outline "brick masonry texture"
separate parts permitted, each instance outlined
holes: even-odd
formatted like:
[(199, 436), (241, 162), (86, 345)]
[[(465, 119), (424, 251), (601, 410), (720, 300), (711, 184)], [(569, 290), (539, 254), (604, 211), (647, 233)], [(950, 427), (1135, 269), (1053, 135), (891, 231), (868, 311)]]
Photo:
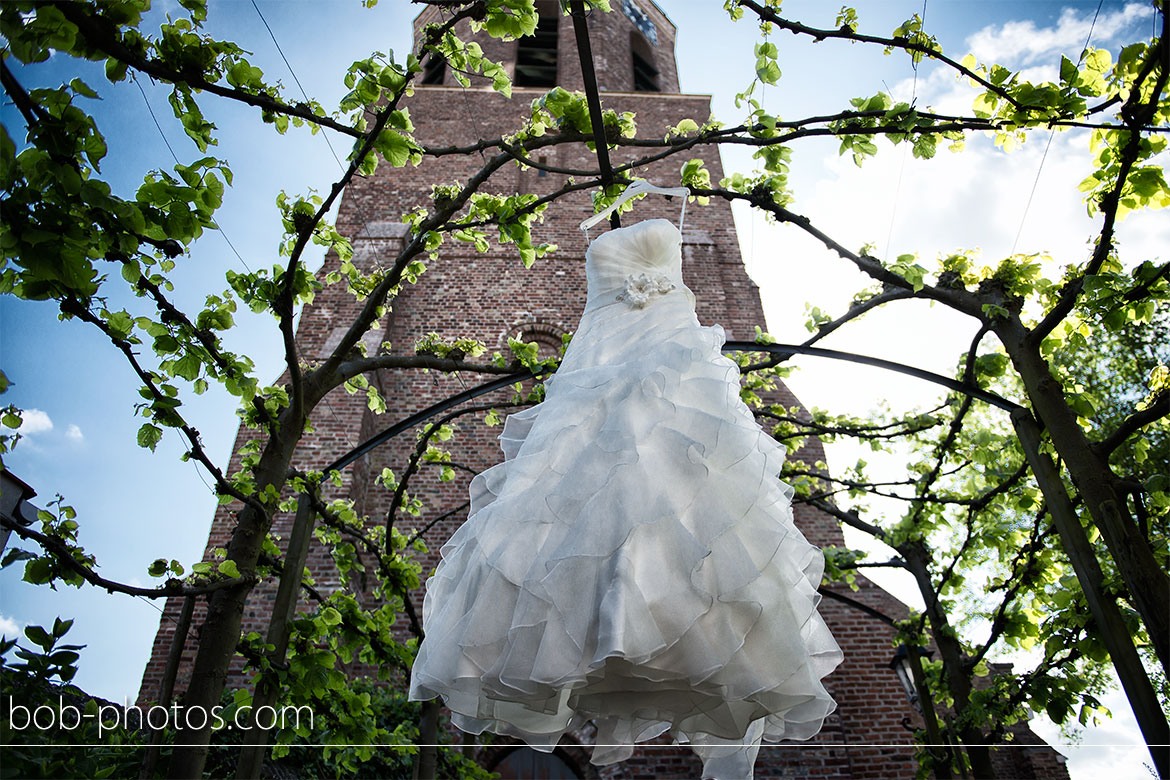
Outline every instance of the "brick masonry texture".
[[(480, 339), (492, 350), (506, 352), (509, 336), (538, 341), (544, 350), (574, 329), (585, 302), (584, 255), (588, 240), (576, 225), (593, 212), (587, 194), (577, 193), (557, 201), (535, 231), (536, 239), (557, 244), (559, 251), (527, 270), (507, 245), (479, 255), (473, 247), (449, 238), (418, 284), (405, 286), (386, 316), (364, 339), (371, 354), (387, 341), (391, 354), (413, 354), (413, 344), (426, 333)], [(819, 608), (845, 653), (845, 661), (825, 682), (840, 707), (808, 745), (763, 746), (757, 761), (757, 777), (864, 778), (913, 777), (916, 766), (909, 729), (923, 725), (888, 664), (894, 652), (892, 629), (857, 609), (827, 598)], [(633, 92), (631, 37), (639, 34), (614, 0), (614, 13), (591, 13), (589, 28), (604, 108), (636, 113), (641, 136), (660, 135), (686, 117), (702, 123), (710, 116), (709, 96), (680, 94), (674, 60), (674, 26), (650, 1), (637, 2), (657, 27), (658, 41), (653, 51), (662, 92)], [(354, 180), (344, 192), (337, 224), (354, 243), (355, 262), (366, 269), (391, 265), (404, 243), (403, 213), (428, 203), (432, 183), (463, 182), (484, 164), (480, 154), (429, 157), (417, 168), (394, 169), (384, 163), (373, 176)], [(721, 201), (688, 207), (684, 236), (684, 280), (695, 293), (700, 322), (722, 324), (729, 339), (751, 339), (764, 320), (757, 288), (744, 269), (729, 205)], [(377, 417), (366, 408), (364, 395), (335, 390), (313, 414), (314, 433), (304, 438), (296, 454), (296, 466), (319, 469), (391, 423), (482, 381), (479, 377), (416, 372), (381, 372), (371, 378), (386, 398), (389, 412)], [(447, 73), (443, 84), (419, 87), (407, 103), (420, 142), (437, 147), (497, 137), (515, 130), (542, 89), (516, 88), (510, 101), (478, 85), (464, 90)], [(447, 443), (460, 467), (454, 480), (443, 484), (433, 471), (422, 470), (409, 490), (424, 502), (423, 517), (398, 520), (404, 529), (444, 514), (465, 502), (471, 474), (499, 462), (498, 429), (484, 426), (480, 414), (458, 418), (455, 438)], [(688, 749), (663, 743), (641, 747), (629, 761), (603, 768), (588, 766), (589, 730), (567, 737), (557, 754), (583, 777), (627, 778), (697, 777), (701, 768)], [(297, 341), (303, 361), (319, 361), (333, 349), (361, 304), (340, 285), (326, 287), (300, 317)], [(386, 466), (401, 474), (415, 440), (405, 434), (361, 459), (329, 497), (352, 497), (360, 511), (378, 520), (386, 515), (390, 495), (371, 480)], [(548, 194), (563, 185), (566, 177), (508, 164), (490, 178), (484, 192)], [(155, 700), (180, 606), (174, 599), (167, 606), (141, 686), (140, 701)], [(569, 89), (583, 88), (570, 18), (561, 17), (558, 36), (558, 83)], [(817, 546), (843, 545), (841, 530), (832, 518), (804, 506), (795, 507), (796, 522)], [(1047, 771), (1050, 764), (1064, 771), (1048, 748), (1008, 752), (1014, 777), (1066, 777)], [(841, 592), (897, 620), (907, 616), (906, 606), (862, 576), (857, 592)], [(533, 152), (540, 162), (564, 169), (595, 169), (596, 157), (583, 145)], [(243, 631), (266, 631), (275, 586), (257, 587), (246, 608)], [(425, 573), (434, 569), (441, 545), (465, 518), (459, 513), (437, 524), (427, 536), (430, 552), (420, 557)], [(678, 220), (680, 204), (655, 196), (638, 204), (625, 223), (658, 217)], [(308, 560), (319, 589), (326, 592), (340, 584), (324, 549), (314, 546)], [(226, 546), (236, 506), (219, 507), (211, 523), (207, 551)], [(677, 186), (681, 159), (673, 158), (638, 173), (656, 184)], [(473, 36), (464, 28), (462, 35), (478, 39), (488, 56), (513, 66), (517, 44)], [(490, 768), (514, 747), (498, 744), (478, 749), (477, 759)], [(715, 182), (724, 175), (716, 149), (696, 147)], [(825, 456), (816, 440), (788, 456), (811, 465)], [(176, 689), (183, 690), (195, 651), (189, 640)], [(272, 529), (284, 540), (288, 538), (292, 516), (280, 516)], [(439, 13), (429, 8), (415, 22), (416, 37)], [(792, 406), (799, 401), (782, 386), (771, 399)], [(642, 155), (619, 147), (613, 154), (615, 165)], [(337, 267), (337, 257), (328, 256), (320, 275)], [(241, 428), (236, 449), (254, 434)], [(204, 613), (199, 607), (192, 626), (200, 626)]]

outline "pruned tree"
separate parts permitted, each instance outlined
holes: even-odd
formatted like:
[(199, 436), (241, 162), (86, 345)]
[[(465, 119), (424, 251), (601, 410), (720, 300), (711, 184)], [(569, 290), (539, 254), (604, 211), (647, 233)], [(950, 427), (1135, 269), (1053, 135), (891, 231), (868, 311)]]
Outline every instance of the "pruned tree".
[[(948, 55), (913, 16), (888, 36), (863, 33), (856, 12), (843, 8), (834, 28), (815, 28), (783, 16), (776, 1), (727, 0), (726, 12), (758, 22), (762, 32), (846, 41), (936, 62), (973, 84), (970, 114), (939, 114), (873, 94), (831, 115), (781, 120), (746, 91), (747, 117), (735, 125), (696, 117), (654, 137), (641, 133), (635, 117), (589, 106), (599, 96), (551, 89), (512, 134), (460, 147), (430, 147), (417, 141), (404, 103), (424, 56), (441, 57), (464, 80), (478, 77), (508, 95), (508, 72), (460, 36), (468, 29), (507, 39), (533, 34), (538, 17), (532, 0), (426, 1), (448, 12), (405, 59), (371, 55), (342, 75), (351, 91), (335, 111), (289, 97), (252, 64), (242, 47), (201, 34), (205, 2), (181, 0), (188, 16), (166, 21), (154, 35), (141, 30), (145, 1), (14, 0), (0, 7), (0, 81), (18, 116), (0, 135), (5, 220), (0, 291), (50, 306), (98, 331), (140, 383), (138, 443), (153, 450), (166, 428), (177, 430), (224, 500), (236, 502), (235, 530), (221, 562), (199, 562), (185, 581), (178, 561), (154, 566), (175, 576), (162, 588), (143, 589), (102, 579), (77, 541), (78, 521), (66, 507), (44, 517), (41, 530), (11, 528), (40, 549), (18, 554), (30, 582), (88, 582), (111, 591), (155, 597), (206, 595), (210, 604), (185, 702), (209, 710), (222, 699), (232, 656), (242, 651), (261, 678), (255, 696), (294, 701), (335, 699), (338, 728), (358, 741), (392, 732), (356, 717), (364, 702), (331, 665), (339, 655), (406, 670), (413, 654), (388, 631), (399, 610), (422, 635), (406, 593), (419, 584), (410, 548), (425, 537), (357, 514), (349, 503), (328, 501), (320, 488), (333, 474), (297, 472), (290, 467), (311, 415), (329, 392), (347, 384), (382, 403), (365, 376), (375, 371), (433, 370), (509, 376), (552, 370), (531, 347), (515, 343), (513, 356), (485, 360), (479, 343), (431, 341), (420, 354), (366, 354), (360, 340), (403, 287), (443, 259), (444, 240), (513, 245), (526, 265), (552, 250), (533, 241), (531, 225), (563, 196), (600, 187), (602, 208), (648, 165), (673, 158), (694, 197), (742, 201), (815, 238), (874, 281), (847, 313), (819, 322), (806, 347), (876, 309), (914, 299), (936, 302), (979, 323), (978, 336), (957, 366), (960, 393), (932, 412), (893, 422), (794, 417), (788, 409), (761, 406), (782, 437), (854, 435), (884, 447), (897, 433), (915, 447), (907, 479), (895, 487), (848, 475), (791, 473), (806, 500), (888, 544), (919, 585), (927, 611), (904, 629), (909, 642), (926, 630), (941, 654), (932, 681), (954, 714), (950, 725), (981, 777), (991, 770), (984, 745), (1030, 706), (1063, 723), (1078, 702), (1092, 708), (1097, 687), (1077, 684), (1076, 673), (1110, 660), (1117, 669), (1150, 744), (1166, 743), (1166, 721), (1138, 652), (1168, 667), (1167, 489), (1143, 436), (1170, 413), (1170, 382), (1161, 362), (1145, 376), (1117, 348), (1101, 359), (1127, 379), (1093, 392), (1080, 357), (1117, 332), (1129, 339), (1168, 297), (1167, 265), (1118, 255), (1113, 233), (1127, 211), (1170, 205), (1161, 159), (1169, 123), (1167, 21), (1152, 39), (1062, 62), (1059, 82), (1035, 83), (999, 65)], [(983, 269), (961, 252), (924, 266), (907, 254), (890, 262), (844, 246), (799, 214), (787, 183), (788, 161), (803, 139), (831, 136), (859, 162), (875, 153), (879, 136), (924, 158), (979, 132), (1012, 141), (1049, 128), (1088, 128), (1096, 169), (1082, 187), (1101, 226), (1093, 250), (1052, 280), (1029, 257), (1011, 256)], [(282, 197), (282, 263), (270, 270), (228, 272), (228, 289), (209, 291), (197, 312), (176, 306), (171, 274), (214, 221), (232, 174), (228, 162), (206, 155), (216, 133), (203, 108), (209, 99), (244, 104), (281, 134), (291, 126), (340, 134), (352, 142), (343, 175), (325, 195)], [(98, 91), (78, 78), (55, 88), (26, 89), (24, 72), (54, 55), (101, 62), (112, 86), (136, 73), (170, 85), (173, 114), (198, 150), (196, 160), (150, 174), (135, 193), (118, 194), (100, 175), (107, 141), (84, 106)], [(479, 170), (462, 182), (436, 185), (431, 206), (402, 216), (411, 231), (399, 254), (371, 273), (357, 269), (348, 240), (324, 219), (352, 177), (433, 157), (482, 155)], [(228, 474), (209, 454), (185, 414), (184, 399), (216, 384), (240, 399), (243, 421), (256, 431), (239, 471)], [(508, 165), (539, 166), (535, 151), (584, 142), (599, 151), (599, 164), (548, 195), (488, 195), (482, 188)], [(328, 357), (309, 365), (293, 338), (296, 313), (323, 285), (345, 285), (363, 304)], [(272, 314), (284, 346), (284, 375), (272, 386), (255, 376), (251, 360), (224, 347), (238, 304)], [(303, 545), (316, 517), (344, 582), (369, 577), (383, 607), (366, 609), (348, 588), (325, 597), (303, 579)], [(448, 419), (429, 422), (402, 476), (383, 475), (397, 511), (422, 511), (407, 487), (423, 462), (455, 469), (458, 457), (433, 443), (449, 434)], [(1036, 666), (978, 691), (971, 680), (1003, 642), (1045, 648)], [(761, 168), (716, 182), (690, 153), (697, 147), (732, 144), (753, 147)], [(279, 579), (281, 600), (267, 637), (241, 636), (241, 616), (250, 590), (263, 578)], [(183, 727), (177, 734), (170, 775), (189, 778), (203, 771), (212, 729)], [(871, 518), (833, 498), (840, 493), (898, 492), (908, 507), (899, 522)], [(300, 538), (283, 554), (267, 535), (276, 512), (296, 510)], [(777, 46), (766, 38), (757, 48), (756, 81), (778, 81)], [(337, 256), (339, 271), (317, 278), (303, 260), (312, 242)], [(769, 359), (749, 383), (748, 394), (767, 385), (779, 361)], [(830, 551), (837, 572), (864, 564), (854, 552)], [(986, 384), (1005, 398), (1010, 419), (986, 406)], [(240, 760), (240, 776), (256, 774), (263, 751)], [(114, 289), (130, 292), (146, 306), (116, 306)], [(605, 0), (570, 4), (571, 13), (609, 9)], [(630, 161), (609, 166), (609, 148), (622, 149)], [(17, 428), (20, 410), (9, 407), (4, 424)], [(994, 572), (984, 588), (971, 582), (984, 569)], [(315, 604), (293, 616), (302, 592)], [(1154, 753), (1159, 771), (1168, 772), (1165, 751)]]

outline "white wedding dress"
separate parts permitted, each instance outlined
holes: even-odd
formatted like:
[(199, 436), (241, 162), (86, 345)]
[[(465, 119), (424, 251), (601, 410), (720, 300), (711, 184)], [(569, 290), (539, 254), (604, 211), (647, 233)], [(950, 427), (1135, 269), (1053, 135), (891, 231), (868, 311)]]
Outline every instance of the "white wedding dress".
[(704, 777), (749, 778), (761, 738), (805, 740), (815, 735), (835, 705), (820, 681), (841, 662), (842, 653), (816, 610), (824, 557), (792, 524), (791, 489), (778, 480), (785, 449), (763, 432), (739, 397), (738, 368), (721, 354), (724, 330), (698, 324), (693, 296), (681, 280), (680, 232), (668, 220), (654, 219), (602, 234), (587, 252), (588, 299), (582, 320), (542, 403), (508, 417), (501, 438), (505, 460), (472, 479), (470, 516), (442, 549), (442, 560), (427, 584), (423, 613), (425, 636), (412, 672), (410, 699), (442, 698), (463, 732), (512, 735), (538, 749), (552, 750), (563, 733), (592, 720), (598, 729), (591, 762), (601, 765), (628, 759), (635, 744), (667, 732), (679, 742), (688, 742), (704, 762)]

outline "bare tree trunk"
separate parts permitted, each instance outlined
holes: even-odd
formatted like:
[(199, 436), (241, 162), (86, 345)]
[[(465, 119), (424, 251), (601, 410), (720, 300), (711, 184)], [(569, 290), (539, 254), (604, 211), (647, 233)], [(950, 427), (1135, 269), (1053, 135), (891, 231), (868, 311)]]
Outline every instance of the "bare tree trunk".
[(950, 780), (952, 776), (951, 767), (953, 759), (949, 745), (944, 743), (938, 724), (933, 698), (929, 689), (922, 666), (920, 649), (915, 642), (904, 645), (910, 665), (912, 676), (924, 721), (927, 738), (933, 747), (927, 750), (931, 754), (933, 775), (940, 780)]
[[(193, 614), (195, 603), (195, 596), (187, 595), (184, 599), (183, 607), (173, 637), (160, 689), (158, 704), (165, 708), (169, 707), (173, 694), (174, 685)], [(158, 750), (165, 730), (161, 727), (157, 729), (151, 728), (151, 740), (146, 752), (139, 776), (142, 780), (153, 777), (160, 750)]]
[(997, 328), (997, 333), (1023, 381), (1034, 411), (1048, 433), (1051, 441), (1078, 490), (1126, 585), (1130, 600), (1141, 616), (1155, 652), (1165, 673), (1170, 676), (1170, 611), (1165, 607), (1170, 601), (1170, 578), (1158, 565), (1149, 542), (1130, 514), (1125, 499), (1114, 489), (1118, 479), (1107, 463), (1097, 455), (1078, 424), (1076, 415), (1067, 404), (1062, 386), (1051, 374), (1049, 365), (1029, 338), (1030, 334), (1018, 321)]
[(435, 780), (437, 769), (437, 753), (438, 721), (440, 710), (438, 699), (432, 699), (422, 703), (419, 728), (419, 750), (416, 757), (411, 780)]
[[(946, 614), (939, 603), (929, 571), (926, 549), (920, 543), (906, 543), (897, 548), (906, 562), (909, 570), (914, 576), (924, 600), (931, 633), (943, 661), (947, 684), (954, 701), (955, 712), (960, 712), (968, 706), (972, 687), (970, 675), (963, 665), (964, 654), (956, 633), (949, 624)], [(987, 735), (969, 725), (959, 729), (959, 736), (971, 761), (974, 775), (982, 780), (996, 777), (987, 743)]]
[[(251, 504), (245, 504), (237, 516), (238, 522), (227, 550), (227, 557), (235, 562), (240, 573), (249, 583), (235, 588), (216, 591), (212, 594), (206, 618), (199, 632), (199, 645), (189, 685), (183, 700), (185, 717), (177, 724), (176, 743), (168, 771), (169, 777), (181, 780), (198, 780), (202, 775), (211, 735), (211, 713), (219, 703), (227, 681), (227, 674), (239, 640), (245, 603), (252, 588), (251, 582), (270, 522), (268, 514)], [(282, 417), (280, 430), (294, 433), (275, 436), (269, 440), (256, 471), (257, 496), (264, 495), (269, 485), (279, 491), (284, 485), (295, 444), (303, 425)]]
[(1097, 627), (1097, 633), (1106, 646), (1160, 776), (1170, 777), (1170, 727), (1126, 625), (1114, 599), (1106, 594), (1102, 587), (1103, 577), (1101, 569), (1052, 460), (1040, 451), (1040, 432), (1030, 413), (1022, 409), (1013, 413), (1012, 420), (1031, 466), (1043, 493), (1066, 554), (1071, 562)]
[[(284, 664), (289, 641), (289, 624), (295, 614), (315, 518), (311, 494), (303, 493), (299, 499), (282, 573), (273, 607), (266, 642), (275, 646), (268, 658), (275, 664)], [(259, 777), (267, 750), (268, 730), (259, 726), (254, 714), (277, 703), (280, 688), (274, 674), (268, 673), (261, 678), (253, 697), (253, 721), (244, 735), (236, 772), (236, 780), (246, 780)]]

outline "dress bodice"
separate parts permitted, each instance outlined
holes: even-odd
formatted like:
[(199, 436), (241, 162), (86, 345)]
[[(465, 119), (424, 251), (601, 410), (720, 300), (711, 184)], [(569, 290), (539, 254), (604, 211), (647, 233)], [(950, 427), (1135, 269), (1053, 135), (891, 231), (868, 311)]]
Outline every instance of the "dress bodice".
[(673, 223), (665, 219), (652, 219), (604, 233), (592, 242), (586, 253), (586, 273), (588, 288), (588, 308), (595, 308), (619, 300), (618, 295), (637, 307), (639, 296), (664, 294), (677, 289), (689, 293), (683, 282), (681, 270), (681, 235)]

